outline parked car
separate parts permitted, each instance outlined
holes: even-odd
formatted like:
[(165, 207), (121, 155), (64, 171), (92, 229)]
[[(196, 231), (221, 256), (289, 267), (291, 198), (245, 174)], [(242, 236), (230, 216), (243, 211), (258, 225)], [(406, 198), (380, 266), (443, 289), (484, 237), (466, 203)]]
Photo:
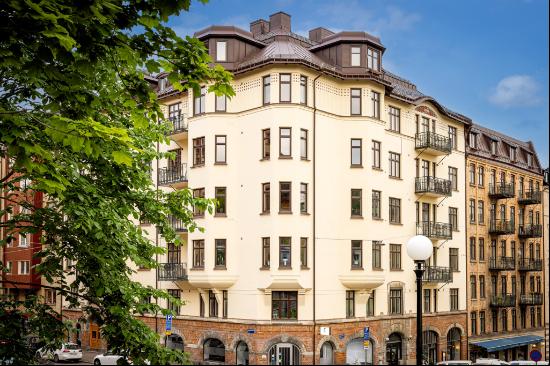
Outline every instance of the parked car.
[(456, 366), (463, 365), (472, 365), (472, 361), (468, 360), (450, 360), (446, 361), (442, 361), (437, 363), (437, 365), (458, 365)]
[[(94, 365), (98, 366), (101, 365), (117, 365), (118, 360), (124, 357), (125, 356), (115, 354), (111, 351), (109, 351), (103, 354), (100, 354), (94, 357)], [(128, 364), (132, 364), (131, 360), (128, 360)]]
[(478, 358), (474, 364), (475, 365), (509, 365), (509, 363), (508, 362), (497, 359), (491, 358)]
[(76, 344), (72, 343), (63, 343), (61, 348), (54, 351), (49, 350), (44, 347), (40, 348), (36, 353), (37, 358), (44, 359), (53, 359), (56, 363), (60, 361), (80, 361), (82, 358), (82, 352), (81, 347)]

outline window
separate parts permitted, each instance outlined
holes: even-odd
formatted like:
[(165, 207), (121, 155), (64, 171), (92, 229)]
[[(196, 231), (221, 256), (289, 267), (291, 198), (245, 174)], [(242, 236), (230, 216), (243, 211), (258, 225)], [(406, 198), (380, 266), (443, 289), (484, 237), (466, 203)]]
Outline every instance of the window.
[(291, 238), (289, 237), (280, 237), (279, 240), (279, 266), (283, 268), (291, 268)]
[(308, 185), (305, 183), (301, 183), (300, 186), (300, 212), (303, 213), (307, 213), (308, 193)]
[(392, 288), (391, 290), (390, 288), (390, 310), (389, 308), (390, 315), (393, 315), (402, 314), (402, 300), (403, 290), (401, 289), (396, 289)]
[(5, 267), (6, 273), (12, 273), (12, 263), (11, 261), (7, 261)]
[[(205, 189), (203, 188), (198, 188), (193, 190), (193, 197), (196, 198), (204, 198), (205, 196)], [(194, 206), (193, 208), (193, 212), (194, 216), (204, 216), (204, 209), (197, 206)]]
[(480, 224), (484, 224), (484, 201), (480, 200), (478, 202), (478, 223)]
[(469, 247), (470, 255), (470, 259), (471, 261), (475, 261), (476, 257), (476, 251), (477, 253), (476, 246), (476, 238), (474, 237), (470, 237), (470, 249)]
[(300, 77), (300, 103), (303, 104), (307, 104), (307, 85), (308, 79), (306, 76), (302, 75)]
[(372, 244), (372, 268), (375, 269), (382, 269), (381, 262), (382, 242), (380, 241), (373, 241)]
[(204, 268), (204, 240), (193, 240), (193, 267), (196, 268)]
[(354, 167), (361, 167), (362, 165), (362, 139), (351, 139), (351, 166)]
[(372, 105), (372, 110), (373, 114), (372, 117), (375, 118), (379, 119), (380, 117), (380, 93), (376, 92), (375, 93), (373, 90), (371, 99)]
[(492, 155), (496, 155), (497, 153), (497, 141), (495, 140), (491, 140), (491, 151)]
[(367, 305), (366, 314), (368, 316), (374, 316), (375, 314), (375, 290), (372, 290), (372, 291), (367, 301)]
[(381, 143), (378, 141), (374, 141), (373, 139), (372, 144), (372, 167), (377, 169), (381, 169)]
[(452, 231), (458, 231), (458, 208), (453, 207), (449, 207), (449, 222), (451, 226)]
[(521, 308), (520, 311), (520, 323), (522, 328), (525, 329), (526, 327), (526, 310), (525, 308)]
[(216, 61), (220, 62), (224, 62), (227, 61), (227, 42), (225, 41), (217, 41), (216, 44)]
[(496, 310), (492, 310), (492, 330), (493, 332), (497, 332), (498, 330), (498, 313)]
[(457, 149), (457, 128), (450, 126), (448, 128), (448, 135), (451, 142), (451, 145), (453, 149)]
[(215, 187), (215, 198), (217, 202), (216, 210), (215, 213), (217, 216), (222, 216), (226, 215), (227, 200), (226, 187)]
[(400, 206), (401, 200), (399, 199), (390, 197), (389, 200), (389, 219), (390, 223), (401, 223), (401, 204)]
[(280, 84), (279, 82), (280, 91), (279, 89), (280, 95), (280, 102), (291, 102), (291, 74), (280, 74)]
[(369, 47), (367, 50), (367, 68), (377, 71), (381, 70), (380, 69), (380, 62), (379, 51), (375, 49)]
[(352, 291), (348, 290), (346, 292), (346, 316), (347, 318), (351, 318), (355, 316), (355, 291), (351, 290)]
[(209, 303), (209, 317), (218, 317), (218, 303), (215, 294), (212, 290), (210, 290), (208, 291)]
[(451, 188), (455, 191), (459, 190), (458, 189), (458, 169), (453, 167), (448, 167), (448, 171), (449, 179), (451, 182)]
[(205, 315), (205, 304), (202, 296), (199, 292), (199, 315), (200, 317), (204, 317)]
[(28, 247), (29, 245), (27, 234), (20, 234), (19, 237), (19, 247)]
[(193, 165), (196, 166), (204, 165), (205, 163), (205, 137), (201, 137), (197, 138), (193, 138)]
[(458, 253), (459, 249), (457, 248), (449, 248), (449, 263), (451, 271), (456, 272), (460, 271), (459, 270), (459, 264)]
[(218, 112), (226, 112), (226, 106), (227, 102), (225, 94), (220, 96), (215, 96), (215, 111)]
[(475, 223), (476, 221), (475, 203), (475, 199), (470, 199), (469, 204), (469, 217), (470, 223)]
[(392, 152), (389, 152), (389, 170), (390, 168), (389, 176), (395, 178), (400, 178), (400, 154)]
[(470, 278), (470, 283), (471, 299), (477, 299), (477, 290), (476, 277), (475, 275), (471, 275)]
[(19, 261), (19, 270), (18, 274), (21, 275), (26, 275), (30, 273), (30, 261)]
[(458, 299), (459, 293), (459, 289), (457, 288), (451, 288), (450, 291), (450, 310), (453, 311), (457, 311), (459, 306), (459, 297)]
[(512, 325), (512, 330), (517, 330), (517, 318), (516, 309), (512, 309), (511, 311)]
[(437, 303), (438, 295), (438, 289), (433, 289), (433, 296), (434, 312), (438, 312), (438, 301)]
[(270, 75), (269, 75), (262, 77), (263, 87), (263, 104), (269, 104), (270, 102), (270, 93), (271, 89), (270, 82), (271, 78)]
[(219, 268), (225, 268), (226, 266), (226, 239), (215, 239), (215, 266)]
[(51, 305), (55, 305), (56, 303), (56, 294), (55, 290), (49, 289), (45, 289), (45, 303)]
[(354, 217), (361, 217), (362, 215), (362, 190), (360, 189), (351, 189), (351, 216)]
[(390, 270), (401, 270), (401, 245), (399, 244), (390, 244)]
[(302, 237), (301, 239), (300, 237), (300, 256), (301, 268), (306, 269), (307, 267), (307, 261), (308, 251), (307, 238)]
[(379, 191), (373, 190), (372, 193), (372, 218), (375, 219), (381, 219), (381, 192)]
[(537, 325), (538, 327), (542, 327), (542, 312), (541, 307), (537, 307), (536, 309), (537, 317)]
[(470, 185), (475, 185), (476, 175), (476, 168), (475, 164), (470, 164), (469, 175), (469, 181)]
[(262, 132), (262, 159), (265, 160), (269, 160), (270, 158), (270, 129), (263, 129)]
[(351, 47), (351, 66), (361, 66), (361, 60), (360, 51), (360, 47)]
[(431, 289), (423, 289), (423, 312), (426, 313), (430, 313), (431, 311)]
[(530, 169), (532, 166), (532, 154), (528, 153), (527, 156), (527, 164)]
[(478, 169), (478, 186), (483, 187), (484, 185), (484, 168), (483, 166), (479, 166)]
[(511, 146), (509, 148), (509, 152), (510, 160), (513, 162), (515, 162), (517, 158), (517, 155), (516, 148)]
[(291, 182), (280, 182), (279, 186), (280, 190), (279, 212), (282, 213), (287, 213), (291, 212)]
[(272, 319), (276, 320), (279, 319), (289, 319), (296, 320), (298, 311), (297, 306), (297, 291), (272, 291)]
[(269, 213), (270, 211), (270, 183), (263, 183), (262, 186), (262, 213)]
[(225, 164), (226, 162), (226, 136), (224, 135), (216, 135), (215, 138), (215, 163), (218, 164)]
[(265, 237), (263, 238), (262, 239), (262, 268), (269, 268), (270, 266), (270, 239), (269, 237)]
[(308, 156), (308, 131), (304, 129), (301, 129), (300, 142), (300, 153), (301, 159), (306, 160), (307, 160)]
[(281, 127), (280, 129), (279, 148), (280, 148), (279, 153), (280, 157), (290, 157), (292, 149), (291, 148), (291, 128), (285, 128)]
[(199, 94), (196, 94), (194, 98), (194, 115), (197, 115), (205, 113), (205, 105), (206, 91), (206, 87), (201, 87)]
[(400, 132), (400, 109), (390, 106), (389, 109), (389, 120), (390, 124), (389, 129), (396, 132)]
[(485, 332), (485, 311), (480, 311), (479, 314), (479, 328), (480, 334), (484, 334)]
[[(169, 299), (167, 301), (167, 308), (172, 311), (175, 315), (179, 315), (180, 313), (180, 305), (174, 301), (173, 301)], [(181, 298), (180, 294), (180, 290), (168, 289), (168, 294), (174, 298), (179, 301)]]
[(477, 149), (477, 133), (470, 132), (469, 135), (469, 144), (470, 148), (475, 149)]
[(479, 295), (480, 299), (484, 299), (486, 297), (485, 292), (485, 277), (484, 275), (480, 275), (479, 278)]
[(361, 115), (361, 89), (352, 88), (350, 91), (351, 101), (350, 99), (351, 111), (350, 115)]
[(351, 243), (351, 265), (352, 269), (362, 269), (362, 241), (360, 240), (352, 240)]
[(478, 238), (479, 254), (479, 259), (480, 261), (484, 261), (485, 259), (485, 253), (484, 238)]
[(223, 305), (222, 312), (222, 316), (223, 318), (227, 318), (228, 316), (228, 291), (226, 290), (222, 290), (222, 307)]
[(532, 307), (530, 309), (530, 324), (531, 328), (534, 328), (536, 326), (535, 319), (535, 309), (536, 308)]
[(168, 263), (181, 263), (181, 247), (177, 246), (173, 243), (168, 243), (167, 246), (167, 259)]

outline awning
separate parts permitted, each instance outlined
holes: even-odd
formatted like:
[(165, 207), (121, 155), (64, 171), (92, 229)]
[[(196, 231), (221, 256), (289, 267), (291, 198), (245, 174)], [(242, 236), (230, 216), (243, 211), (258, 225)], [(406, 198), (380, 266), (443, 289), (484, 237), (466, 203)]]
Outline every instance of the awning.
[(543, 341), (543, 337), (534, 335), (526, 335), (524, 336), (518, 336), (514, 337), (497, 339), (480, 341), (470, 343), (483, 348), (485, 348), (489, 352), (494, 352), (507, 349), (530, 344), (535, 344)]

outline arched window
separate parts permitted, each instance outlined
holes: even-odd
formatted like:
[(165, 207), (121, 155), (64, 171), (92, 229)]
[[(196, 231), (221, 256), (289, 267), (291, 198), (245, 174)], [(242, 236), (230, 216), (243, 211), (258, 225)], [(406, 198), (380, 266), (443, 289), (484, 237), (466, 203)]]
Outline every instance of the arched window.
[(249, 365), (249, 351), (248, 347), (246, 343), (242, 341), (238, 342), (238, 343), (236, 347), (236, 364), (239, 365)]
[(332, 343), (327, 341), (328, 342), (324, 342), (321, 348), (320, 353), (320, 364), (323, 365), (330, 365), (334, 364), (334, 348)]
[(461, 352), (461, 331), (458, 327), (454, 327), (449, 330), (447, 337), (447, 360), (459, 360)]
[(172, 334), (172, 335), (166, 337), (166, 347), (171, 349), (175, 349), (183, 351), (184, 349), (184, 343), (183, 339), (180, 335), (176, 334)]
[(217, 339), (212, 338), (208, 339), (204, 342), (203, 350), (204, 354), (204, 361), (212, 361), (225, 362), (225, 346), (221, 341)]
[(269, 365), (300, 365), (300, 352), (299, 347), (295, 345), (290, 343), (279, 343), (272, 346), (268, 352), (269, 360)]
[(386, 362), (389, 364), (396, 364), (402, 359), (403, 351), (403, 344), (401, 335), (398, 333), (392, 333), (388, 338), (386, 345)]
[(434, 364), (437, 362), (438, 348), (438, 336), (436, 332), (428, 330), (423, 332), (423, 359), (429, 364)]

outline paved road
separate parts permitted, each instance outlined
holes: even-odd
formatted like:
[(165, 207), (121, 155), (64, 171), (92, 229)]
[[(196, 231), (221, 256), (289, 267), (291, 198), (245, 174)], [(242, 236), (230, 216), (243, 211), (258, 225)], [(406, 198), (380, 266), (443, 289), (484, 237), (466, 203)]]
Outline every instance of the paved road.
[(43, 360), (39, 363), (42, 365), (66, 365), (64, 366), (71, 365), (89, 365), (93, 364), (90, 362), (86, 362), (82, 360), (78, 362), (70, 361), (61, 361), (57, 363), (53, 362), (55, 361), (47, 360)]

